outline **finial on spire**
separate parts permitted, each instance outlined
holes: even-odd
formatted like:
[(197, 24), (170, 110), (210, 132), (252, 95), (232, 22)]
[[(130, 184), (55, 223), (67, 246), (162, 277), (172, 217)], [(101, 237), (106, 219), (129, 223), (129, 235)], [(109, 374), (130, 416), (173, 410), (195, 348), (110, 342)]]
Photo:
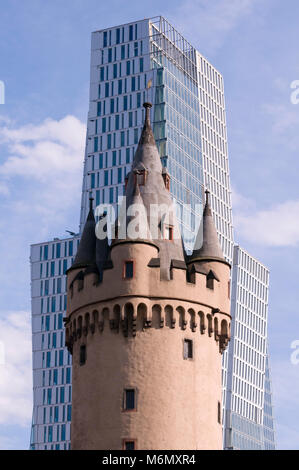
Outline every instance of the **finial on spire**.
[(92, 195), (90, 195), (89, 200), (89, 210), (91, 211), (93, 208), (93, 203), (94, 197), (93, 199)]
[(206, 200), (205, 203), (208, 204), (209, 204), (209, 198), (210, 192), (207, 188), (205, 191), (206, 196)]
[(150, 122), (150, 108), (152, 107), (152, 103), (148, 102), (144, 102), (143, 104), (143, 108), (144, 107), (146, 111), (145, 118), (145, 122)]

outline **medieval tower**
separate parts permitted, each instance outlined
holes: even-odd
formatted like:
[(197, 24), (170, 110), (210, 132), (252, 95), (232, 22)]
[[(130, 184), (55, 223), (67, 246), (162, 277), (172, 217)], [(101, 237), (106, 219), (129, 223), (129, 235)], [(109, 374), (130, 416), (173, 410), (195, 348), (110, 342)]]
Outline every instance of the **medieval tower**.
[(107, 237), (96, 237), (96, 223), (91, 205), (75, 260), (68, 272), (68, 304), (66, 321), (66, 344), (73, 357), (73, 404), (71, 438), (72, 449), (222, 449), (221, 384), (221, 355), (229, 340), (230, 332), (230, 266), (225, 260), (219, 244), (207, 193), (202, 222), (193, 255), (186, 256), (174, 213), (169, 188), (169, 175), (162, 165), (150, 124), (150, 103), (145, 103), (146, 114), (144, 126), (126, 186), (126, 214), (117, 220), (115, 237), (109, 246)]

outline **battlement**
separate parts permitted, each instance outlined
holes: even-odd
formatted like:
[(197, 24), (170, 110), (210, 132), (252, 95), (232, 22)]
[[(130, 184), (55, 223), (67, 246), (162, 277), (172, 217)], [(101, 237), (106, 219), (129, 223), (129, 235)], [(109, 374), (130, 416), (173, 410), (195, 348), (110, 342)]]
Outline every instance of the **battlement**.
[[(107, 262), (101, 276), (96, 271), (89, 268), (72, 270), (68, 275), (68, 294), (67, 316), (71, 316), (73, 312), (101, 303), (126, 301), (129, 297), (140, 297), (149, 301), (154, 298), (159, 299), (171, 299), (199, 306), (203, 306), (211, 312), (219, 310), (229, 316), (230, 306), (229, 266), (225, 263), (206, 260), (200, 264), (186, 264), (180, 261), (172, 260), (169, 280), (161, 279), (160, 272), (160, 260), (157, 256), (157, 251), (155, 247), (147, 244), (124, 243), (114, 246), (111, 252), (111, 259)], [(125, 268), (128, 261), (132, 264), (131, 277), (126, 277)]]

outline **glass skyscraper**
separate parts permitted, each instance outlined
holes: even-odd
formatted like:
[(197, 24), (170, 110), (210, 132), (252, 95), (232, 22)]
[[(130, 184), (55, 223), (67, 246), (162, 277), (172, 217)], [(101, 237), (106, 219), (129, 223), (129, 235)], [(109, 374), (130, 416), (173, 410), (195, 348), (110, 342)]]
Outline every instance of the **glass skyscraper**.
[[(155, 137), (162, 161), (171, 177), (170, 191), (176, 201), (186, 249), (192, 248), (195, 234), (201, 219), (204, 188), (210, 189), (213, 215), (225, 257), (233, 265), (232, 277), (235, 273), (231, 199), (227, 145), (225, 106), (222, 75), (178, 32), (161, 16), (92, 33), (91, 49), (90, 96), (84, 164), (80, 225), (81, 232), (88, 212), (90, 194), (94, 197), (96, 206), (108, 204), (116, 207), (124, 192), (125, 178), (129, 171), (144, 121), (143, 101), (152, 101), (151, 119)], [(65, 313), (65, 265), (69, 266), (77, 248), (79, 235), (73, 239), (59, 240), (31, 246), (34, 403), (31, 447), (36, 449), (69, 448), (71, 408), (70, 359), (63, 346), (63, 329), (60, 321), (58, 329), (57, 317)], [(223, 356), (223, 404), (228, 430), (224, 436), (231, 436), (235, 425), (231, 415), (234, 392), (230, 384), (231, 364), (234, 360), (235, 349), (233, 340), (228, 351)], [(271, 406), (271, 390), (266, 392), (266, 379), (260, 390), (258, 406), (260, 413), (247, 415), (252, 425), (265, 423), (265, 409), (268, 417)], [(231, 440), (223, 443), (225, 447), (247, 448), (247, 440), (239, 447)], [(232, 287), (232, 313), (235, 313), (237, 298)], [(248, 418), (243, 408), (237, 408), (235, 414), (241, 418)], [(250, 349), (252, 337), (247, 337), (244, 344)], [(263, 446), (264, 431), (256, 446)], [(266, 369), (266, 349), (263, 349), (264, 365)], [(253, 291), (249, 294), (257, 299), (258, 292)], [(269, 427), (265, 428), (265, 435), (270, 436)], [(72, 253), (67, 249), (73, 240)], [(241, 287), (249, 292), (250, 284)], [(248, 269), (253, 269), (253, 263)]]
[(32, 245), (30, 257), (31, 267), (32, 336), (33, 366), (33, 412), (30, 449), (69, 449), (70, 445), (71, 397), (71, 356), (65, 347), (65, 337), (63, 319), (66, 309), (66, 271), (73, 262), (79, 241), (79, 236), (63, 239), (56, 238), (50, 242)]
[(265, 449), (274, 448), (274, 439), (272, 403), (268, 362), (267, 343), (268, 299), (269, 273), (268, 269), (237, 245), (235, 244), (233, 261), (231, 298), (232, 304), (232, 315), (234, 319), (232, 323), (231, 340), (229, 351), (226, 390), (225, 435), (225, 447), (237, 449)]

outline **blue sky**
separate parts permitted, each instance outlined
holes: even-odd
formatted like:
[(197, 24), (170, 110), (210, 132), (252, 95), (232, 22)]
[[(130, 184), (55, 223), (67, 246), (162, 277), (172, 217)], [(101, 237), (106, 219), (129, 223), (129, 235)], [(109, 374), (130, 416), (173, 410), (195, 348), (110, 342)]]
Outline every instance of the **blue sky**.
[(270, 268), (271, 281), (269, 319), (269, 336), (278, 448), (299, 448), (299, 365), (291, 362), (291, 343), (299, 338), (298, 306), (299, 302), (299, 195), (298, 182), (299, 160), (299, 105), (290, 103), (291, 83), (299, 79), (298, 26), (299, 4), (294, 0), (222, 0), (152, 1), (147, 4), (139, 1), (51, 0), (2, 0), (0, 16), (0, 79), (5, 85), (5, 104), (0, 104), (0, 198), (1, 210), (0, 251), (1, 267), (0, 342), (5, 345), (5, 361), (0, 355), (0, 448), (28, 448), (31, 416), (31, 376), (29, 244), (65, 235), (65, 229), (78, 230), (84, 137), (88, 103), (90, 35), (93, 30), (162, 14), (224, 75), (231, 181), (233, 192), (235, 238), (241, 245)]

